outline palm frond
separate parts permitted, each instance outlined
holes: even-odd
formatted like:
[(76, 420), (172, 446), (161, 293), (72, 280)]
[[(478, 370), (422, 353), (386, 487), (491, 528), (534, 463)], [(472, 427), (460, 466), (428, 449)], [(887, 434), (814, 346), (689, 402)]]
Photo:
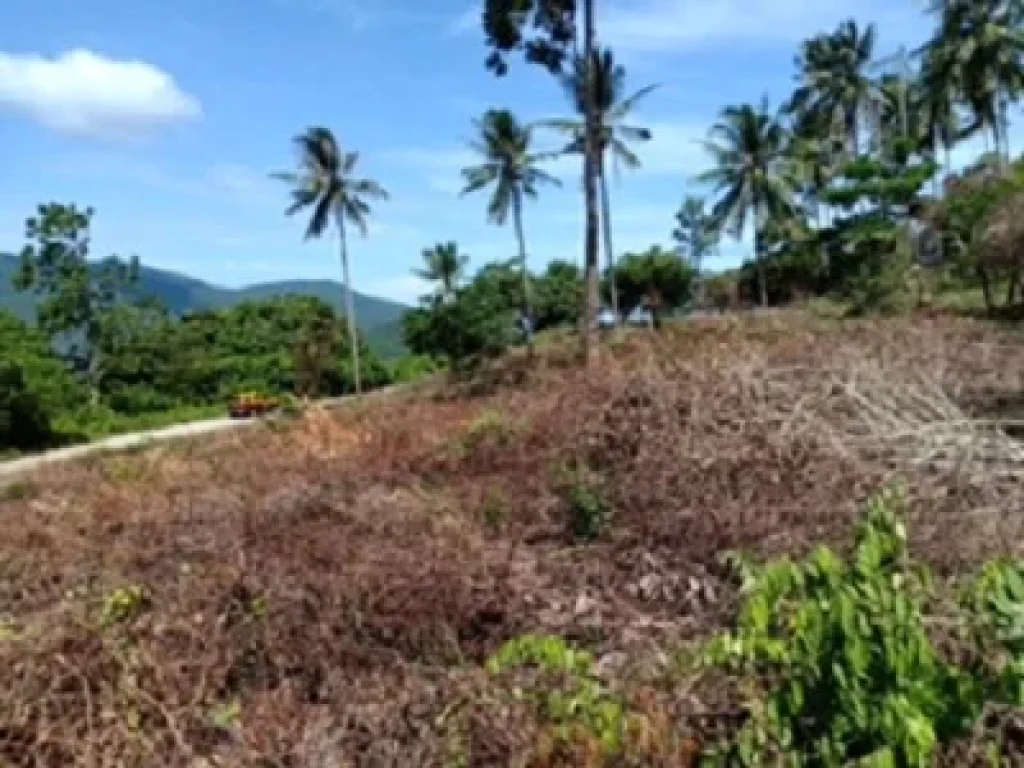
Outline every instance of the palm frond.
[(368, 231), (367, 218), (370, 212), (370, 206), (364, 201), (354, 197), (349, 197), (342, 200), (340, 207), (339, 215), (343, 215), (345, 219), (354, 225), (357, 229), (362, 237), (366, 237)]
[(499, 183), (496, 187), (487, 207), (487, 215), (489, 220), (495, 224), (501, 226), (506, 223), (514, 198), (514, 190), (510, 184), (506, 183)]
[(639, 158), (623, 141), (616, 139), (611, 143), (611, 152), (613, 157), (617, 164), (620, 163), (629, 169), (634, 170), (640, 168), (642, 164)]
[(297, 188), (292, 191), (293, 202), (287, 207), (285, 212), (287, 216), (291, 216), (315, 203), (318, 199), (318, 195), (314, 189), (308, 188)]
[(460, 194), (462, 196), (478, 191), (492, 183), (500, 176), (500, 169), (495, 163), (487, 163), (482, 165), (468, 168), (464, 168), (461, 172), (465, 185)]
[(317, 200), (306, 230), (305, 239), (311, 239), (321, 237), (331, 222), (332, 216), (332, 212), (336, 206), (336, 199), (329, 195), (324, 195)]
[(615, 127), (615, 133), (619, 135), (623, 140), (645, 142), (652, 139), (653, 135), (650, 129), (643, 127), (621, 124)]
[(563, 134), (571, 136), (581, 135), (585, 129), (585, 125), (582, 120), (566, 119), (556, 119), (545, 119), (537, 121), (532, 124), (536, 127), (541, 128), (551, 129)]
[(349, 194), (355, 196), (368, 198), (374, 200), (383, 201), (389, 199), (389, 193), (384, 189), (382, 185), (374, 180), (366, 179), (362, 179), (349, 182)]
[(637, 104), (649, 95), (661, 87), (660, 84), (651, 84), (639, 90), (624, 100), (618, 103), (611, 111), (611, 117), (613, 121), (621, 120), (633, 112)]

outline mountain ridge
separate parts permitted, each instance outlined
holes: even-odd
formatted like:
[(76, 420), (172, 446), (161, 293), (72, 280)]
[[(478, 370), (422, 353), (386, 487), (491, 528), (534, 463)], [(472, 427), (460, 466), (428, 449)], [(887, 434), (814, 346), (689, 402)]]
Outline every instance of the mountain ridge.
[[(270, 281), (237, 288), (219, 286), (183, 273), (141, 265), (139, 279), (139, 294), (157, 298), (173, 313), (179, 315), (187, 312), (228, 308), (246, 300), (288, 295), (309, 295), (322, 299), (342, 314), (342, 284), (328, 279)], [(401, 303), (353, 291), (355, 310), (360, 329), (376, 352), (386, 357), (400, 356), (404, 352), (399, 327), (401, 316), (410, 308)], [(0, 309), (8, 309), (26, 321), (33, 322), (35, 318), (35, 300), (31, 295), (18, 293), (10, 283), (19, 263), (18, 257), (8, 252), (0, 252)]]

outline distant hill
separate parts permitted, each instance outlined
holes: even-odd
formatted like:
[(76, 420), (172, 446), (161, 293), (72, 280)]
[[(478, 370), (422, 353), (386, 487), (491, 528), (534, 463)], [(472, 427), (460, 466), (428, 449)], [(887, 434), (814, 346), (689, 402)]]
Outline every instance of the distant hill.
[[(342, 289), (340, 283), (328, 280), (297, 280), (262, 283), (238, 289), (216, 286), (188, 276), (142, 265), (139, 286), (139, 294), (158, 298), (175, 314), (207, 309), (228, 308), (248, 299), (260, 299), (285, 295), (312, 295), (325, 301), (341, 313)], [(393, 301), (365, 295), (356, 291), (353, 296), (359, 325), (373, 349), (386, 358), (398, 356), (405, 352), (401, 341), (399, 320), (408, 307)], [(19, 263), (17, 257), (8, 253), (0, 253), (0, 308), (9, 309), (30, 323), (36, 318), (33, 297), (15, 291), (10, 283)]]

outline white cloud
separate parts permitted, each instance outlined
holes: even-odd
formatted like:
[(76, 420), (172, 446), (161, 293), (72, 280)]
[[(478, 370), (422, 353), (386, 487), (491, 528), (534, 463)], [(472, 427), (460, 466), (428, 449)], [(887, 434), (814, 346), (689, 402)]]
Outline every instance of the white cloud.
[(95, 138), (136, 138), (162, 125), (199, 118), (202, 107), (197, 99), (183, 90), (168, 73), (141, 60), (115, 60), (82, 48), (63, 53), (52, 59), (36, 54), (17, 54), (0, 52), (0, 109), (23, 114), (51, 129), (66, 133)]
[(921, 8), (909, 3), (891, 3), (885, 0), (753, 0), (621, 0), (611, 6), (600, 21), (600, 29), (607, 31), (608, 42), (621, 51), (646, 52), (672, 52), (718, 45), (727, 41), (743, 41), (751, 43), (790, 43), (822, 29), (826, 29), (849, 17), (872, 19), (882, 29), (898, 38), (917, 39), (922, 18)]

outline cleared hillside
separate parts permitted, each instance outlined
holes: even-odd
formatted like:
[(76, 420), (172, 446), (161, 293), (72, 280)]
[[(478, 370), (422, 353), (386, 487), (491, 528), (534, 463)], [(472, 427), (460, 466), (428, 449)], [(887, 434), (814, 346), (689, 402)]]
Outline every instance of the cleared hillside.
[[(805, 553), (817, 542), (846, 550), (863, 502), (895, 477), (907, 481), (910, 550), (949, 579), (995, 554), (1022, 554), (1020, 446), (986, 421), (1020, 390), (1024, 350), (1017, 337), (979, 324), (944, 318), (853, 322), (821, 321), (785, 314), (759, 320), (709, 320), (656, 334), (637, 333), (589, 375), (577, 368), (573, 352), (554, 344), (530, 370), (516, 357), (473, 388), (415, 392), (340, 413), (312, 412), (291, 424), (46, 471), (0, 508), (0, 702), (0, 759), (11, 764), (65, 765), (87, 753), (94, 764), (440, 766), (695, 765), (697, 753), (744, 723), (749, 692), (732, 677), (697, 670), (690, 662), (695, 644), (734, 623), (739, 583), (721, 559), (731, 549), (761, 557)], [(606, 762), (595, 740), (565, 741), (529, 691), (566, 690), (569, 678), (528, 671), (511, 679), (484, 670), (484, 661), (507, 641), (529, 632), (556, 636), (593, 654), (599, 690), (612, 692), (633, 717), (621, 760)], [(945, 749), (943, 765), (983, 765), (983, 750), (967, 738)]]

